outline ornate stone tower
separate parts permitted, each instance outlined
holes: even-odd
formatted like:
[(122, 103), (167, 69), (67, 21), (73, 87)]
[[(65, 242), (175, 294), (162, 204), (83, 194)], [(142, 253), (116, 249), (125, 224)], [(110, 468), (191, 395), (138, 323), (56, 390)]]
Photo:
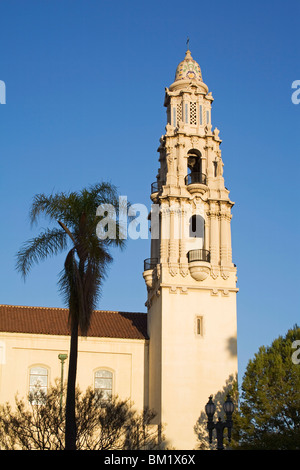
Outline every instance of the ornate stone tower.
[(157, 412), (157, 424), (162, 424), (167, 443), (178, 449), (193, 449), (196, 445), (195, 425), (210, 395), (222, 391), (227, 382), (237, 375), (236, 324), (236, 268), (232, 261), (231, 234), (231, 209), (233, 205), (224, 182), (219, 133), (216, 127), (212, 132), (211, 113), (213, 98), (202, 78), (201, 69), (188, 50), (184, 59), (177, 67), (174, 83), (166, 89), (164, 105), (167, 109), (166, 133), (161, 138), (158, 150), (160, 165), (156, 181), (151, 188), (151, 200), (155, 206), (151, 216), (151, 231), (153, 236), (151, 242), (151, 258), (145, 260), (144, 277), (147, 286), (148, 330), (150, 339), (149, 356), (149, 406)]

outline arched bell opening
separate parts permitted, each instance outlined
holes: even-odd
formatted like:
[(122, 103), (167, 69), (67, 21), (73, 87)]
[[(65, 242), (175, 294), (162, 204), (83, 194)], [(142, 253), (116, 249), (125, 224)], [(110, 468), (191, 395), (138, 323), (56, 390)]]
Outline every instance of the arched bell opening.
[(187, 157), (187, 162), (188, 174), (185, 179), (185, 181), (186, 185), (195, 184), (201, 184), (206, 185), (206, 176), (202, 171), (202, 159), (201, 152), (196, 149), (192, 149), (188, 152)]

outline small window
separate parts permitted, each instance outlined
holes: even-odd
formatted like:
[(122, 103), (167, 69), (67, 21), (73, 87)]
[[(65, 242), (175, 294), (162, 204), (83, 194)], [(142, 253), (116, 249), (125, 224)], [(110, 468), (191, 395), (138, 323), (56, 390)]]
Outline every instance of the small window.
[(29, 386), (29, 398), (32, 404), (41, 404), (45, 397), (47, 393), (48, 383), (48, 372), (47, 368), (40, 366), (35, 366), (30, 369)]
[(215, 161), (213, 161), (214, 171), (214, 177), (217, 177), (217, 162)]
[(207, 124), (210, 124), (210, 113), (208, 109), (206, 112), (206, 120)]
[(189, 225), (189, 237), (192, 238), (200, 238), (204, 239), (204, 229), (205, 223), (204, 218), (200, 215), (194, 215), (190, 218)]
[(203, 318), (202, 316), (198, 316), (197, 318), (196, 316), (196, 335), (199, 336), (203, 336)]
[(195, 102), (191, 102), (190, 105), (190, 124), (192, 125), (196, 125), (197, 123), (197, 103)]
[(182, 103), (178, 103), (177, 106), (177, 121), (178, 123), (182, 121)]
[(176, 109), (177, 108), (173, 107), (173, 125), (175, 128), (176, 124)]
[(113, 375), (111, 371), (105, 370), (99, 370), (95, 372), (94, 379), (94, 386), (95, 392), (101, 393), (102, 395), (103, 400), (109, 400), (112, 396), (112, 387)]

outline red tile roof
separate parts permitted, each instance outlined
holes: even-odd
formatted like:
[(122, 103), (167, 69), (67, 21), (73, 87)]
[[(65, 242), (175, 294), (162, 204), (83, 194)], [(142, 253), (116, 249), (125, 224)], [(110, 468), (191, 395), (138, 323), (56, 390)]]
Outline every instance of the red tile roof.
[[(0, 305), (0, 332), (23, 333), (53, 335), (69, 335), (70, 331), (68, 321), (68, 309), (60, 308), (39, 307)], [(97, 310), (93, 312), (90, 327), (88, 333), (88, 337), (99, 337), (137, 339), (148, 339), (147, 332), (147, 315), (143, 313), (108, 311), (103, 311)]]

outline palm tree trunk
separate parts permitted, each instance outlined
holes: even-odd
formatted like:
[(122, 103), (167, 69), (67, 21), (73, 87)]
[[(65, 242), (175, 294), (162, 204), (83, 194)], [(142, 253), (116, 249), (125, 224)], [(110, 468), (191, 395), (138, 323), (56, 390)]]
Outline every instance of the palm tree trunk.
[(76, 382), (77, 366), (78, 344), (78, 319), (73, 317), (72, 321), (70, 347), (69, 369), (68, 372), (67, 395), (66, 402), (66, 417), (65, 440), (65, 450), (76, 450), (76, 427), (75, 404)]

